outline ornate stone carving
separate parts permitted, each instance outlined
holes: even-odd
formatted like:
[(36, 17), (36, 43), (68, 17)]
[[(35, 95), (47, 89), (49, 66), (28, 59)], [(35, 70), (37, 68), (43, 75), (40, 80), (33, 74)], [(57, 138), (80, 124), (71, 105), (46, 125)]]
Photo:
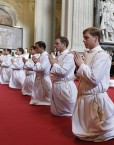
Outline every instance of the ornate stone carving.
[(31, 11), (32, 12), (36, 11), (35, 10), (35, 0), (30, 0), (29, 4), (29, 8)]
[(8, 12), (0, 8), (0, 24), (9, 25), (9, 26), (13, 26), (13, 21), (11, 17)]
[(101, 19), (100, 28), (102, 32), (103, 40), (103, 42), (114, 42), (114, 0), (101, 0), (101, 10), (100, 8), (101, 12)]

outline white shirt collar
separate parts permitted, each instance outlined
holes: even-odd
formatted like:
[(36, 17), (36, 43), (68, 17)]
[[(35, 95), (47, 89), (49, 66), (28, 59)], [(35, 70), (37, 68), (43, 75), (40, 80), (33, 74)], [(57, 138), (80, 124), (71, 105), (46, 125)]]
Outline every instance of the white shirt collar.
[(67, 49), (64, 50), (64, 51), (59, 54), (61, 55), (66, 54), (70, 51)]
[(39, 55), (42, 56), (48, 54), (47, 51), (44, 51), (44, 52)]
[(89, 50), (89, 53), (97, 52), (98, 51), (102, 51), (103, 50), (99, 44), (98, 46), (94, 48)]

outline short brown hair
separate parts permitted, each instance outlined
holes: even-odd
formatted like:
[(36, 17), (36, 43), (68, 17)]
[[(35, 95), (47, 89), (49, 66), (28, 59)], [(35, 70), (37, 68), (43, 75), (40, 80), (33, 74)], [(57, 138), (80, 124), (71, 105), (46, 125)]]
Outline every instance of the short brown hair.
[(45, 51), (46, 48), (46, 46), (45, 42), (41, 41), (39, 41), (34, 44), (37, 44), (41, 49), (42, 47)]
[(86, 32), (90, 32), (88, 33), (94, 37), (97, 36), (100, 43), (101, 35), (101, 30), (96, 27), (90, 27), (88, 28), (83, 31), (83, 34), (85, 34)]
[(65, 44), (67, 48), (69, 44), (69, 41), (66, 37), (62, 36), (61, 36), (60, 36), (55, 39), (60, 39), (60, 42)]

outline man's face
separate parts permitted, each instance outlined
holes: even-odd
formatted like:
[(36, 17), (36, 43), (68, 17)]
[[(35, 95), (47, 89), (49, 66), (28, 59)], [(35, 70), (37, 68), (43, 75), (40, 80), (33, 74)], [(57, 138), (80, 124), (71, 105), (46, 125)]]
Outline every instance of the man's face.
[(6, 55), (10, 54), (9, 53), (7, 49), (4, 51), (5, 56)]
[(35, 44), (36, 49), (37, 53), (41, 53), (41, 49), (38, 44)]
[(65, 46), (63, 43), (61, 43), (60, 39), (56, 39), (55, 43), (54, 47), (55, 45), (56, 50), (61, 52)]
[(21, 54), (18, 48), (15, 53), (16, 55), (20, 55)]
[(96, 42), (96, 37), (95, 37), (90, 34), (88, 33), (90, 32), (85, 32), (87, 33), (83, 34), (83, 41), (85, 45), (85, 47), (89, 49), (93, 49), (96, 45), (95, 46)]
[(30, 48), (30, 54), (33, 55), (36, 53), (36, 52), (37, 51), (32, 48)]

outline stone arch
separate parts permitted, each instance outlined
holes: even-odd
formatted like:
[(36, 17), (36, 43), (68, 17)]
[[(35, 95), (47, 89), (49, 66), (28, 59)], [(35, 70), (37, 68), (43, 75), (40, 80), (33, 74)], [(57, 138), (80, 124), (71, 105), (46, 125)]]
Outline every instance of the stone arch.
[(0, 24), (6, 25), (13, 26), (13, 21), (10, 15), (8, 14), (10, 13), (8, 13), (4, 10), (0, 8)]
[[(11, 26), (15, 26), (17, 21), (17, 15), (16, 11), (10, 4), (0, 1), (0, 9), (2, 13), (4, 13), (5, 16), (6, 14), (6, 22), (8, 18), (9, 19), (11, 19), (9, 20), (13, 22), (9, 25)], [(7, 21), (7, 23), (8, 23), (8, 22)], [(6, 25), (7, 25), (7, 24), (6, 23)]]

